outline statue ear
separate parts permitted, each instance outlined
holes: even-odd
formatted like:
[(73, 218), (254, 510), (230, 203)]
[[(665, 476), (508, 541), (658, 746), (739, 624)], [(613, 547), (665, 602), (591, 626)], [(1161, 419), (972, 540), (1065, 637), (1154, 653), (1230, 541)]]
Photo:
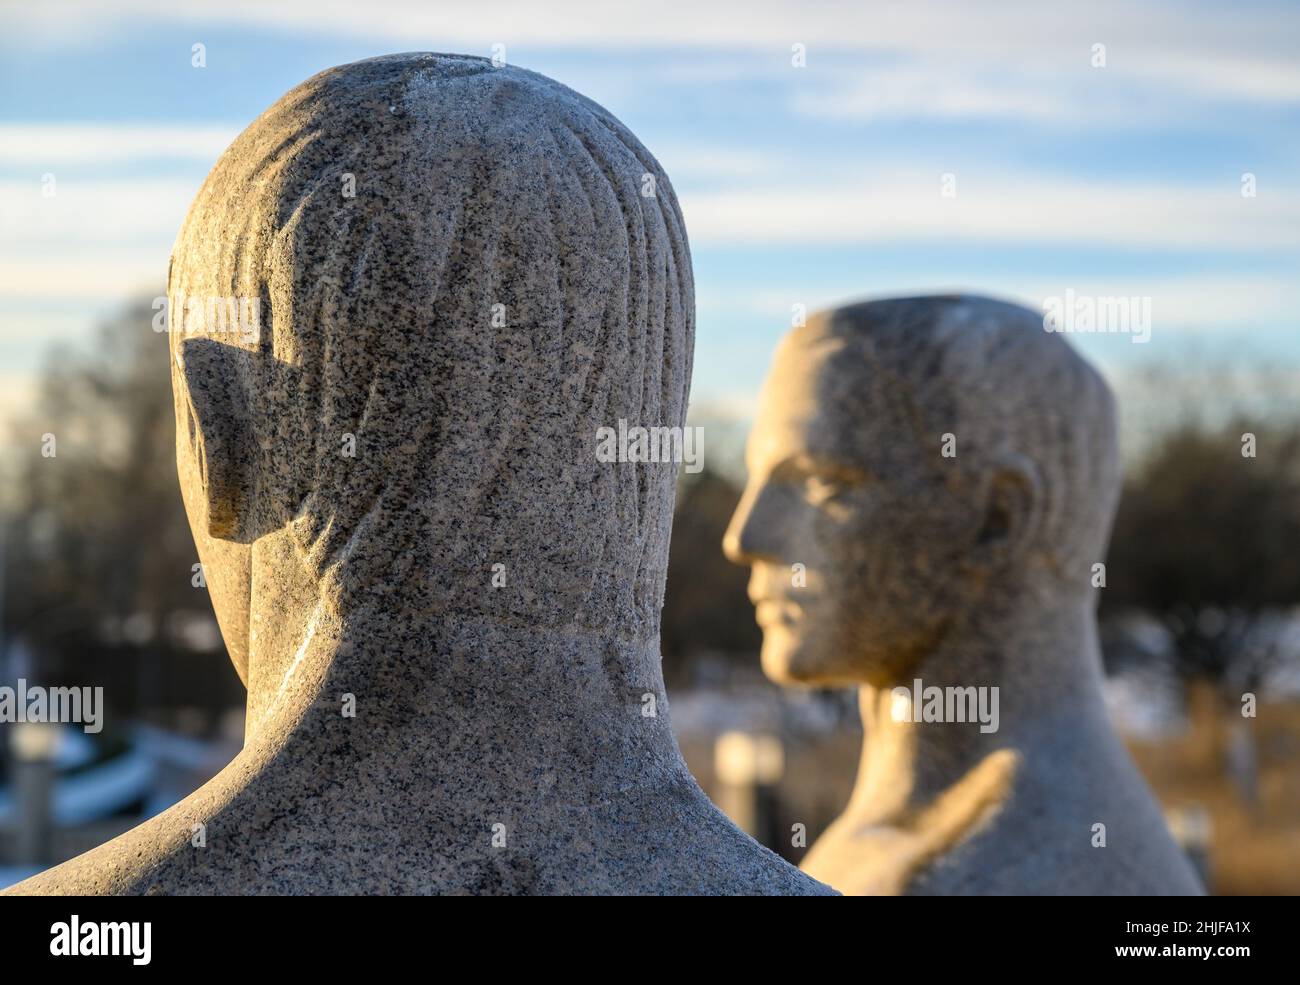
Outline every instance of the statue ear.
[(253, 353), (207, 338), (197, 337), (182, 340), (177, 353), (178, 367), (185, 381), (189, 418), (188, 431), (191, 448), (198, 466), (207, 512), (206, 528), (212, 537), (241, 542), (250, 522), (255, 478), (255, 441), (250, 425), (247, 391), (247, 374)]
[(1020, 454), (1003, 454), (996, 459), (988, 487), (982, 523), (976, 545), (993, 567), (1023, 555), (1033, 542), (1040, 526), (1044, 502), (1044, 491), (1038, 468), (1033, 461)]

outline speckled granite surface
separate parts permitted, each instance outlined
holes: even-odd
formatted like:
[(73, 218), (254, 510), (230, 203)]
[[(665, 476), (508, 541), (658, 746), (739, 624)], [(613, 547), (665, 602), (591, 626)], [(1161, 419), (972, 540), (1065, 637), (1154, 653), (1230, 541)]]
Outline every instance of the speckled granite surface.
[(657, 641), (674, 492), (674, 466), (597, 462), (596, 428), (613, 424), (680, 425), (686, 405), (695, 325), (691, 259), (670, 181), (638, 140), (601, 107), (545, 77), (463, 56), (407, 53), (330, 69), (291, 91), (249, 127), (214, 166), (175, 245), (168, 285), (173, 302), (217, 297), (256, 302), (257, 324), (172, 332), (180, 481), (222, 630), (250, 696), (246, 748), (219, 776), (183, 802), (112, 842), (15, 887), (19, 893), (823, 893), (829, 891), (750, 840), (713, 807), (688, 774), (670, 730)]
[[(748, 449), (751, 480), (726, 538), (728, 554), (752, 568), (750, 590), (764, 634), (763, 669), (777, 681), (819, 685), (859, 684), (865, 736), (858, 781), (849, 808), (810, 849), (803, 868), (848, 894), (1193, 894), (1202, 889), (1166, 830), (1158, 807), (1114, 731), (1104, 704), (1095, 615), (1094, 565), (1103, 562), (1120, 484), (1114, 403), (1105, 382), (1037, 312), (983, 297), (935, 296), (865, 302), (819, 313), (786, 337), (774, 359)], [(915, 713), (930, 697), (939, 688), (944, 718)]]

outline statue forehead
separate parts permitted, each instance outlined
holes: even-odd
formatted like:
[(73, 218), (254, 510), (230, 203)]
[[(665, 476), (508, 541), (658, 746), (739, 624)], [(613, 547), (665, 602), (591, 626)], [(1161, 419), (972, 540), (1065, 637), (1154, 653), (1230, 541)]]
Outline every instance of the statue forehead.
[(906, 422), (899, 392), (904, 382), (895, 374), (881, 368), (873, 358), (869, 343), (831, 330), (827, 316), (817, 316), (804, 327), (789, 333), (780, 343), (764, 387), (751, 440), (751, 458), (767, 460), (769, 467), (790, 456), (804, 455), (867, 467), (874, 466), (885, 452), (880, 444)]

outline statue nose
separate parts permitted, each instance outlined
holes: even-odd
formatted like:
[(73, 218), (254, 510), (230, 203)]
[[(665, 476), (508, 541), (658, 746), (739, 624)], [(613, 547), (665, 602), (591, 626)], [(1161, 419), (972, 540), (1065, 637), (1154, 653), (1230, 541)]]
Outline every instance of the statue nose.
[(755, 561), (771, 556), (773, 536), (777, 529), (777, 518), (770, 516), (769, 501), (764, 488), (747, 489), (738, 505), (724, 536), (722, 545), (725, 556), (734, 563), (741, 565), (752, 565)]

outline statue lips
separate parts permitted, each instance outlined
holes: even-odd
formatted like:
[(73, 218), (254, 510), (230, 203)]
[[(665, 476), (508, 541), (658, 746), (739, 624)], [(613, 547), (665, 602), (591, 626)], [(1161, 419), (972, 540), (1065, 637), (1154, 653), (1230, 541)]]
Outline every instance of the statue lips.
[(788, 572), (786, 566), (760, 562), (753, 564), (747, 594), (755, 609), (756, 622), (762, 627), (779, 626), (791, 627), (803, 621), (806, 611), (813, 599), (806, 588), (798, 588), (791, 593)]
[(804, 613), (802, 606), (788, 599), (782, 598), (761, 598), (754, 601), (757, 622), (762, 626), (778, 624), (788, 626), (797, 624), (802, 620)]

